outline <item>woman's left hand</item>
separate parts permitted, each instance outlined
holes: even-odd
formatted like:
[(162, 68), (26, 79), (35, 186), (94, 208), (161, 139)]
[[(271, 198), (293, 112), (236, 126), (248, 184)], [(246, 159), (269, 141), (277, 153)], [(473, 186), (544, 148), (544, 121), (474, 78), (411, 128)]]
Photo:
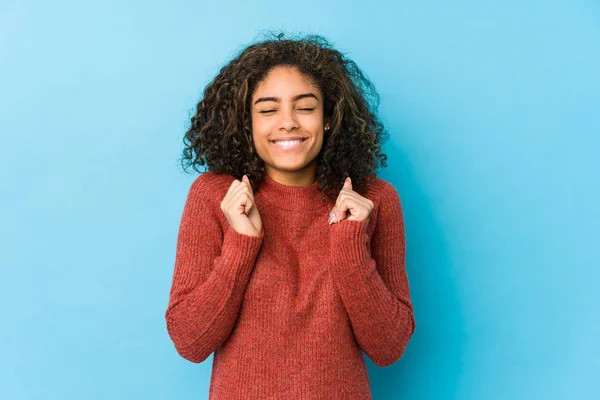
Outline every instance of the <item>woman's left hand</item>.
[[(352, 190), (352, 185), (350, 177), (347, 177), (336, 201), (336, 205), (331, 211), (329, 219), (329, 224), (346, 220), (364, 221), (368, 218), (374, 206), (372, 201), (360, 195), (356, 192)], [(349, 212), (350, 216), (347, 216), (347, 212)]]

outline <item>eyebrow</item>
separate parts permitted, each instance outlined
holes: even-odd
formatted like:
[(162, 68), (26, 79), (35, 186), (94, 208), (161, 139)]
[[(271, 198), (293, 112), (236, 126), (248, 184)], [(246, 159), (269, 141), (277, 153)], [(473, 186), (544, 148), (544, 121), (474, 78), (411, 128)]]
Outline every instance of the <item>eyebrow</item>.
[[(311, 97), (316, 99), (317, 101), (318, 99), (315, 94), (311, 93), (303, 93), (305, 94), (300, 94), (293, 97), (292, 100), (295, 101), (305, 98)], [(254, 106), (255, 105), (260, 102), (270, 101), (279, 102), (281, 99), (277, 97), (261, 97), (254, 102)]]

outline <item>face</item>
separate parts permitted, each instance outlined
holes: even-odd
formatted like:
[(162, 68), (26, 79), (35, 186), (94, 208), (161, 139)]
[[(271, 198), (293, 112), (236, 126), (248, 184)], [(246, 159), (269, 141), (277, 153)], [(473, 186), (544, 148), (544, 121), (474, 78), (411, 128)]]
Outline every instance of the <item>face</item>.
[(302, 74), (294, 67), (280, 66), (274, 68), (257, 86), (252, 98), (251, 110), (253, 140), (257, 153), (264, 162), (268, 174), (279, 182), (293, 184), (308, 184), (315, 181), (316, 158), (322, 148), (324, 123), (323, 116), (323, 96), (319, 87), (307, 76)]

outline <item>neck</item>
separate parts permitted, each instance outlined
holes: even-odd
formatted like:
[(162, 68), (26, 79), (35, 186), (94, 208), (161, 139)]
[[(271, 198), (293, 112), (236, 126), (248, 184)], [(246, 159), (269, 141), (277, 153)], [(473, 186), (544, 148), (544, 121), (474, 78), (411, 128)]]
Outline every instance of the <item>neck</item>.
[(312, 185), (316, 180), (316, 165), (312, 163), (300, 170), (288, 172), (286, 171), (281, 171), (267, 167), (266, 171), (272, 180), (283, 185), (295, 187), (306, 187)]
[(271, 206), (282, 209), (296, 211), (310, 211), (324, 207), (327, 203), (327, 198), (318, 190), (319, 182), (315, 180), (311, 183), (308, 180), (304, 181), (305, 185), (298, 185), (298, 181), (294, 181), (294, 184), (289, 185), (284, 183), (279, 182), (267, 173), (260, 182), (256, 195), (257, 199), (265, 200)]

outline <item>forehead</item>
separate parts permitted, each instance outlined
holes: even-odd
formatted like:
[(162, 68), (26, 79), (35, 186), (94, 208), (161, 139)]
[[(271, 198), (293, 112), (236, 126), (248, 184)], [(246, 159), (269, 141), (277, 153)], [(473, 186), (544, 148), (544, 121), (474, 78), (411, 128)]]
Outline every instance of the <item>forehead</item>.
[(311, 77), (302, 73), (293, 67), (283, 66), (279, 66), (272, 69), (256, 87), (253, 97), (267, 94), (280, 97), (290, 97), (297, 94), (307, 92), (313, 92), (320, 98), (321, 92), (318, 86)]

